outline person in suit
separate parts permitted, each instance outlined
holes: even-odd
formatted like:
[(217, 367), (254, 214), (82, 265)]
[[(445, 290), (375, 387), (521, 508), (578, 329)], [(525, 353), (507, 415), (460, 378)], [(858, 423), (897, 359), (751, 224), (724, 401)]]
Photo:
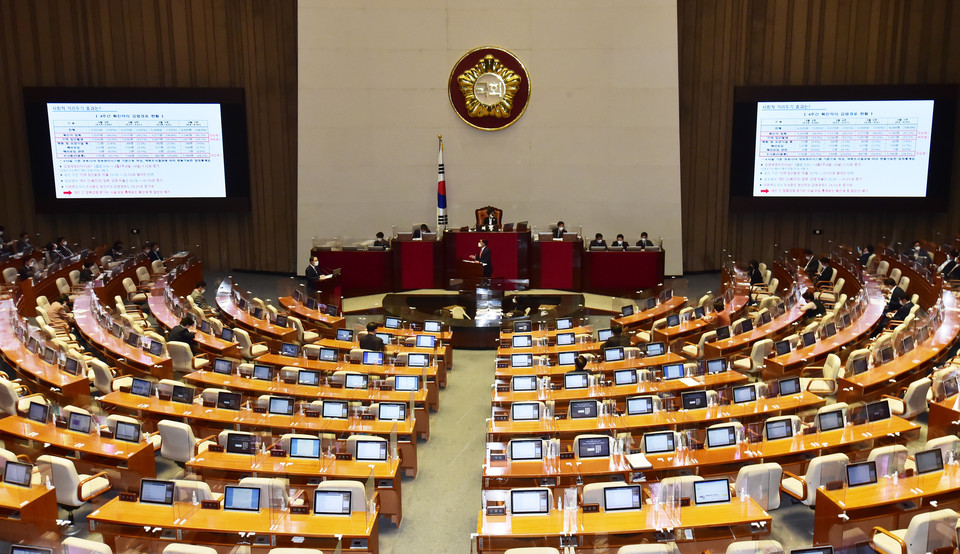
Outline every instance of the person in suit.
[(596, 233), (595, 237), (596, 238), (589, 243), (589, 247), (593, 248), (594, 247), (606, 247), (607, 245), (603, 237), (602, 233)]
[(191, 315), (186, 315), (180, 320), (180, 324), (171, 329), (168, 336), (168, 341), (182, 342), (188, 344), (193, 352), (196, 350), (195, 334), (190, 328), (194, 326), (194, 321)]
[(804, 266), (804, 272), (811, 278), (819, 273), (819, 261), (811, 249), (807, 249), (803, 252), (806, 257), (806, 262)]
[(74, 254), (73, 250), (69, 247), (67, 237), (59, 237), (57, 240), (57, 251), (62, 257), (67, 258), (73, 256)]
[(754, 285), (763, 284), (764, 282), (763, 274), (759, 271), (759, 262), (755, 259), (749, 261), (748, 273), (750, 281), (750, 286)]
[(110, 257), (115, 261), (120, 260), (123, 256), (123, 249), (124, 245), (122, 241), (116, 240), (109, 252)]
[(497, 231), (500, 227), (500, 223), (496, 217), (496, 213), (492, 210), (490, 210), (485, 217), (482, 224), (483, 230), (490, 231)]
[(375, 240), (373, 244), (374, 247), (382, 247), (386, 248), (389, 245), (387, 240), (386, 240), (383, 232), (377, 232)]
[(63, 259), (57, 248), (57, 245), (53, 242), (49, 242), (46, 246), (44, 252), (45, 263), (49, 266), (49, 265), (60, 262)]
[(956, 260), (956, 264), (950, 272), (943, 274), (943, 278), (950, 281), (960, 280), (960, 256), (959, 254)]
[(825, 256), (820, 258), (820, 262), (822, 269), (817, 279), (817, 284), (829, 283), (833, 282), (833, 278), (836, 270), (831, 267), (831, 262), (829, 258)]
[(487, 239), (481, 238), (478, 243), (480, 250), (477, 255), (471, 255), (471, 259), (479, 261), (483, 266), (483, 278), (490, 278), (492, 275), (492, 269), (491, 252), (487, 245), (488, 244)]
[(412, 239), (422, 239), (423, 235), (431, 232), (426, 224), (421, 224), (420, 228), (414, 231)]
[(922, 248), (921, 244), (919, 240), (915, 240), (912, 245), (911, 249), (907, 252), (907, 256), (914, 261), (920, 261), (924, 258), (927, 263), (931, 258), (929, 252)]
[(148, 258), (151, 262), (156, 261), (162, 261), (163, 257), (160, 251), (160, 247), (158, 243), (152, 242), (150, 245), (150, 250), (148, 254)]
[(24, 252), (27, 250), (32, 248), (32, 245), (30, 243), (30, 238), (29, 233), (22, 232), (19, 239), (16, 243), (17, 252)]
[(874, 249), (873, 245), (868, 244), (861, 253), (859, 258), (859, 262), (862, 266), (866, 267), (869, 260), (870, 256), (874, 254)]
[(610, 248), (614, 248), (625, 249), (628, 247), (628, 243), (624, 239), (624, 234), (618, 234), (615, 241), (610, 244)]
[(93, 273), (92, 269), (95, 263), (91, 260), (84, 261), (83, 267), (80, 271), (79, 279), (80, 283), (87, 283), (93, 281)]
[(818, 317), (822, 316), (826, 314), (826, 308), (822, 301), (816, 298), (810, 290), (808, 290), (803, 293), (802, 297), (806, 302), (801, 308), (804, 323), (807, 323)]
[(652, 241), (648, 239), (648, 235), (646, 232), (642, 232), (640, 238), (636, 244), (636, 246), (645, 248), (650, 247), (654, 247), (655, 245)]
[(318, 257), (314, 256), (310, 258), (310, 262), (305, 271), (305, 275), (308, 291), (311, 295), (317, 292), (315, 282), (329, 277), (328, 272), (319, 266), (319, 262)]
[(884, 331), (888, 326), (891, 321), (903, 321), (909, 314), (914, 305), (909, 298), (903, 297), (892, 298), (890, 304), (888, 304), (885, 314), (881, 318), (878, 326), (871, 336), (875, 337)]
[(382, 339), (375, 334), (378, 327), (377, 322), (369, 322), (366, 326), (366, 334), (359, 337), (359, 347), (364, 350), (369, 350), (379, 352), (383, 352), (385, 349), (385, 345)]
[(565, 225), (563, 221), (558, 221), (556, 228), (553, 231), (553, 238), (562, 238), (565, 231)]
[(617, 347), (630, 347), (631, 343), (630, 338), (624, 335), (623, 334), (623, 327), (618, 323), (613, 323), (611, 326), (612, 335), (603, 343), (601, 350)]
[(206, 283), (202, 279), (201, 281), (197, 282), (195, 287), (191, 293), (191, 298), (196, 306), (202, 310), (207, 311), (210, 307), (205, 297)]
[(958, 257), (960, 257), (960, 253), (956, 250), (951, 250), (945, 261), (938, 267), (938, 271), (945, 278), (957, 266)]

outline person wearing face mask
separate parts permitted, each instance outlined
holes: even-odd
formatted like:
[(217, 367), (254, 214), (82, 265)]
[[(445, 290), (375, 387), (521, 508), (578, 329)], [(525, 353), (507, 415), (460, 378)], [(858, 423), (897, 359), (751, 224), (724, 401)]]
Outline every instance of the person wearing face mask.
[(924, 259), (924, 261), (930, 261), (930, 253), (923, 249), (919, 240), (913, 242), (911, 249), (908, 251), (908, 255), (912, 260), (917, 261)]
[(37, 263), (36, 259), (32, 258), (25, 259), (23, 264), (20, 268), (18, 272), (20, 281), (24, 281), (33, 277), (37, 277)]
[(69, 246), (66, 237), (59, 237), (57, 240), (57, 251), (63, 258), (68, 258), (74, 255), (73, 250)]
[(195, 305), (202, 310), (207, 311), (210, 307), (204, 295), (206, 287), (205, 281), (199, 281), (191, 293), (191, 297)]
[(642, 232), (641, 237), (636, 244), (636, 246), (646, 248), (655, 246), (653, 241), (649, 240), (647, 232)]
[(148, 254), (148, 258), (151, 262), (154, 261), (162, 261), (163, 259), (162, 255), (160, 251), (160, 247), (158, 243), (152, 242), (150, 245), (150, 250)]
[(487, 239), (483, 238), (478, 241), (479, 254), (475, 255), (471, 255), (470, 258), (479, 261), (483, 266), (483, 278), (490, 278), (492, 275), (492, 271), (491, 254), (490, 250), (487, 246)]
[(28, 249), (32, 249), (32, 245), (30, 243), (30, 237), (28, 233), (24, 232), (20, 234), (20, 238), (16, 243), (16, 247), (18, 252), (24, 252), (28, 250)]
[(565, 231), (565, 225), (563, 221), (558, 221), (556, 229), (554, 229), (553, 234), (553, 238), (562, 238)]

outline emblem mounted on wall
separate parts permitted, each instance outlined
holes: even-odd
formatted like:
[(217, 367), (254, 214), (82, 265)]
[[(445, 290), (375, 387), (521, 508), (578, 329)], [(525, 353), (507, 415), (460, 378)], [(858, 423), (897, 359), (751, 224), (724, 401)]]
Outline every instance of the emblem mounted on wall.
[(506, 50), (495, 47), (481, 47), (467, 53), (453, 66), (448, 83), (448, 92), (452, 107), (459, 117), (467, 124), (481, 130), (494, 131), (506, 128), (515, 122), (525, 112), (531, 91), (530, 80), (525, 68), (518, 58)]

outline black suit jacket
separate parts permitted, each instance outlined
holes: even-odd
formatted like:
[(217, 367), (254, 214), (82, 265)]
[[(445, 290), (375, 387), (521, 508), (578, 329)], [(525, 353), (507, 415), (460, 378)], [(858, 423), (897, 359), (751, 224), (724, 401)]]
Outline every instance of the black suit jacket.
[(188, 344), (192, 350), (196, 350), (195, 334), (188, 329), (181, 326), (180, 324), (171, 329), (168, 339), (170, 341), (182, 342)]
[(895, 286), (891, 292), (890, 299), (886, 311), (893, 311), (895, 305), (899, 305), (899, 300), (905, 297), (905, 291), (898, 286)]
[(382, 352), (386, 349), (383, 340), (371, 333), (368, 333), (359, 337), (359, 345), (361, 349)]
[(614, 334), (607, 339), (602, 345), (601, 350), (604, 350), (608, 348), (621, 347), (631, 347), (632, 345), (629, 337), (622, 334), (618, 335)]
[(553, 230), (553, 237), (556, 238), (562, 238), (563, 234), (564, 234), (565, 230), (561, 230), (560, 228), (557, 228)]
[(814, 255), (807, 263), (804, 268), (805, 273), (812, 275), (816, 273), (819, 267), (819, 260)]
[(907, 300), (903, 305), (894, 315), (891, 320), (903, 321), (909, 314), (914, 305), (911, 301)]
[(319, 269), (319, 267), (315, 267), (311, 264), (312, 265), (308, 265), (305, 271), (305, 276), (307, 280), (315, 280), (319, 278), (322, 274)]
[(835, 269), (831, 267), (827, 266), (823, 270), (818, 277), (818, 282), (830, 282), (834, 274)]
[(648, 239), (641, 239), (637, 241), (636, 246), (645, 247), (651, 247), (655, 246), (653, 242), (654, 241), (652, 241)]
[(484, 225), (491, 229), (495, 229), (499, 227), (499, 223), (494, 215), (488, 215), (484, 220), (483, 225)]
[(626, 248), (629, 244), (625, 241), (613, 241), (610, 245), (611, 248)]
[(73, 251), (67, 246), (59, 245), (56, 247), (57, 251), (61, 256), (65, 257), (69, 257), (74, 255)]
[(151, 250), (148, 254), (148, 259), (151, 261), (162, 261), (162, 255), (157, 251)]
[(483, 264), (483, 277), (492, 277), (492, 263), (491, 259), (492, 257), (490, 249), (487, 247), (483, 247), (476, 259)]
[(594, 240), (589, 243), (590, 248), (591, 247), (603, 247), (607, 246), (607, 245), (605, 241), (601, 239), (602, 240)]

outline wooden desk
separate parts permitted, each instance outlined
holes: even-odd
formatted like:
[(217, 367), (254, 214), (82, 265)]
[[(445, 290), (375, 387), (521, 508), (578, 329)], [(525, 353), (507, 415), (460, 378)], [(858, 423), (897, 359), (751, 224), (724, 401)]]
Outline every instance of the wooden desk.
[[(147, 543), (147, 551), (160, 551), (164, 542), (153, 528), (174, 533), (177, 542), (210, 545), (237, 544), (239, 533), (255, 533), (256, 538), (267, 540), (267, 545), (275, 547), (308, 547), (333, 551), (339, 542), (337, 536), (342, 534), (345, 548), (353, 540), (367, 541), (366, 547), (350, 551), (376, 554), (378, 550), (378, 511), (369, 518), (365, 512), (355, 512), (349, 516), (325, 516), (310, 514), (292, 514), (286, 511), (264, 511), (260, 513), (249, 513), (202, 509), (189, 503), (180, 503), (170, 506), (125, 502), (116, 497), (91, 513), (87, 518), (91, 532), (102, 533), (104, 542), (117, 552), (124, 551), (124, 542), (118, 548), (118, 540), (125, 537), (136, 539), (139, 544)], [(303, 542), (295, 543), (293, 537), (303, 537)]]
[[(563, 511), (554, 509), (547, 515), (501, 516), (486, 516), (482, 510), (479, 515), (476, 536), (477, 553), (501, 552), (512, 547), (533, 545), (528, 539), (543, 538), (543, 543), (538, 545), (559, 547), (561, 536), (574, 535), (581, 540), (576, 552), (583, 554), (609, 552), (627, 544), (637, 544), (644, 540), (659, 542), (658, 531), (665, 528), (677, 529), (677, 542), (685, 551), (700, 552), (706, 549), (720, 551), (736, 540), (746, 540), (770, 533), (771, 516), (752, 500), (745, 502), (734, 499), (732, 503), (664, 509), (658, 506), (644, 505), (640, 511), (584, 513), (580, 510)], [(750, 523), (764, 523), (763, 527), (751, 528)], [(690, 530), (690, 539), (685, 539), (685, 530)]]
[(687, 301), (686, 297), (674, 296), (670, 300), (659, 304), (653, 308), (636, 312), (629, 316), (611, 318), (611, 325), (615, 323), (622, 325), (625, 330), (634, 330), (646, 327), (650, 325), (656, 320), (667, 316), (678, 311), (685, 306)]
[(187, 467), (203, 476), (206, 482), (213, 480), (226, 480), (233, 484), (246, 476), (267, 476), (288, 478), (296, 487), (316, 486), (319, 482), (327, 480), (355, 480), (363, 482), (372, 475), (381, 502), (380, 515), (390, 518), (393, 524), (399, 526), (402, 518), (401, 481), (399, 470), (399, 459), (389, 459), (385, 462), (347, 461), (324, 455), (316, 460), (299, 458), (279, 457), (261, 453), (252, 456), (241, 454), (206, 452), (187, 462)]
[[(57, 271), (38, 281), (31, 279), (19, 282), (18, 286), (21, 294), (18, 303), (20, 314), (26, 317), (35, 317), (36, 299), (41, 296), (45, 296), (51, 301), (60, 296), (59, 288), (55, 282), (60, 278), (69, 279), (70, 272), (81, 269), (86, 260), (91, 258), (100, 259), (92, 250), (87, 257), (62, 267)], [(44, 255), (38, 250), (35, 257), (39, 259)]]
[(641, 290), (653, 288), (664, 281), (664, 270), (665, 252), (659, 249), (655, 251), (626, 251), (620, 250), (598, 251), (587, 251), (583, 253), (582, 279), (583, 289), (599, 294), (614, 295), (631, 295)]
[(337, 268), (341, 269), (344, 296), (359, 296), (393, 291), (393, 271), (394, 253), (389, 250), (380, 249), (366, 250), (334, 250), (325, 246), (311, 249), (311, 255), (318, 257), (320, 266), (331, 270)]
[[(539, 240), (532, 243), (532, 251), (531, 255), (532, 269), (530, 273), (531, 283), (534, 288), (545, 289), (574, 290), (582, 290), (582, 261), (584, 254), (583, 239), (578, 237), (571, 240), (565, 236), (565, 240)], [(618, 268), (617, 273), (622, 274), (623, 270)]]
[[(385, 358), (396, 357), (400, 352), (428, 354), (433, 361), (431, 367), (435, 367), (435, 376), (440, 388), (446, 388), (446, 372), (452, 365), (452, 347), (448, 344), (438, 344), (432, 349), (403, 346), (392, 344), (385, 345), (384, 354)], [(339, 341), (334, 338), (324, 338), (314, 344), (335, 349), (340, 353), (346, 353), (351, 350), (360, 348), (358, 342)]]
[(340, 328), (345, 328), (345, 318), (337, 316), (331, 316), (322, 312), (317, 309), (309, 309), (304, 305), (295, 301), (292, 297), (286, 296), (278, 299), (282, 307), (289, 312), (300, 319), (303, 325), (308, 328), (317, 329), (324, 336), (332, 337), (335, 329)]
[(928, 439), (943, 436), (960, 434), (960, 395), (953, 395), (952, 397), (936, 402), (929, 402), (928, 425)]
[(33, 354), (18, 340), (10, 323), (10, 316), (15, 310), (12, 299), (0, 300), (0, 354), (3, 358), (24, 382), (30, 384), (34, 392), (39, 392), (49, 399), (65, 405), (70, 404), (85, 407), (90, 405), (90, 383), (85, 375), (74, 376), (60, 370), (57, 366), (45, 363), (40, 355)]
[[(876, 484), (827, 491), (822, 487), (817, 490), (813, 543), (849, 547), (870, 540), (872, 527), (879, 526), (890, 530), (907, 528), (911, 519), (917, 515), (938, 509), (950, 508), (956, 510), (960, 504), (960, 470), (956, 464), (945, 464), (944, 471), (908, 477), (900, 477), (895, 485), (891, 478), (881, 476)], [(931, 500), (937, 503), (936, 509), (930, 505)], [(844, 514), (850, 519), (844, 520), (839, 514)]]
[[(282, 381), (264, 381), (234, 374), (229, 376), (199, 369), (185, 376), (184, 380), (195, 384), (202, 388), (212, 387), (229, 389), (243, 393), (251, 401), (262, 395), (272, 394), (292, 397), (303, 400), (335, 399), (368, 404), (374, 402), (409, 402), (411, 392), (388, 391), (379, 389), (357, 389), (333, 388), (327, 385), (315, 386), (282, 383)], [(418, 437), (429, 441), (429, 422), (427, 402), (427, 389), (421, 388), (414, 395), (416, 412), (414, 430)]]
[(799, 303), (782, 315), (773, 319), (770, 323), (756, 327), (752, 331), (733, 336), (729, 339), (706, 342), (704, 346), (705, 358), (729, 357), (734, 354), (749, 349), (753, 343), (767, 338), (776, 339), (791, 332), (794, 326), (803, 316)]
[(530, 277), (529, 264), (531, 245), (530, 231), (515, 232), (483, 232), (448, 230), (444, 233), (442, 241), (444, 250), (445, 272), (445, 283), (456, 277), (457, 261), (478, 253), (477, 243), (482, 238), (487, 239), (491, 254), (493, 271), (492, 278), (513, 279), (526, 279)]
[(100, 403), (107, 409), (134, 414), (142, 420), (154, 422), (164, 419), (183, 421), (191, 425), (200, 436), (226, 429), (239, 429), (251, 431), (265, 430), (273, 434), (280, 434), (293, 431), (316, 434), (327, 432), (344, 438), (354, 434), (369, 434), (387, 438), (396, 430), (402, 468), (408, 476), (415, 477), (417, 470), (417, 455), (413, 416), (400, 422), (355, 419), (334, 419), (314, 418), (299, 414), (288, 416), (255, 412), (250, 409), (232, 410), (204, 407), (201, 403), (189, 404), (161, 400), (156, 397), (148, 398), (116, 391), (99, 398)]
[[(656, 367), (665, 364), (685, 362), (689, 360), (675, 353), (669, 352), (660, 356), (636, 358), (630, 358), (615, 362), (591, 362), (586, 366), (589, 371), (597, 373), (610, 373), (623, 369), (635, 369)], [(571, 366), (549, 366), (537, 365), (527, 368), (518, 368), (510, 366), (502, 367), (497, 366), (495, 373), (495, 379), (508, 379), (515, 375), (561, 376), (571, 370)]]
[(3, 540), (15, 543), (19, 541), (29, 543), (43, 539), (53, 539), (59, 542), (60, 530), (56, 522), (58, 515), (58, 509), (55, 489), (40, 485), (27, 488), (0, 482), (0, 529), (2, 529)]
[(153, 446), (143, 439), (139, 444), (102, 437), (96, 432), (85, 434), (55, 427), (53, 423), (43, 424), (18, 416), (9, 416), (0, 420), (0, 435), (17, 439), (16, 443), (8, 444), (7, 448), (18, 454), (25, 454), (32, 460), (43, 454), (52, 454), (72, 459), (79, 473), (93, 474), (102, 471), (106, 471), (112, 487), (124, 490), (138, 490), (140, 478), (156, 476), (156, 469)]
[(232, 294), (234, 285), (228, 277), (222, 281), (216, 293), (216, 302), (221, 316), (225, 325), (232, 324), (245, 330), (250, 334), (252, 343), (258, 340), (265, 341), (272, 351), (278, 351), (282, 342), (296, 342), (297, 331), (293, 328), (277, 326), (262, 318), (254, 318), (249, 312), (240, 310), (234, 302)]
[[(678, 340), (687, 339), (691, 339), (700, 335), (712, 328), (716, 318), (712, 316), (708, 316), (701, 318), (693, 319), (683, 322), (679, 325), (657, 329), (652, 332), (652, 341), (662, 341), (669, 345)], [(747, 295), (735, 295), (732, 301), (728, 303), (723, 307), (732, 322), (743, 311), (746, 306), (748, 299)]]
[(90, 345), (111, 361), (114, 365), (124, 373), (132, 373), (142, 375), (151, 375), (159, 379), (173, 378), (173, 367), (171, 358), (153, 356), (147, 352), (129, 345), (111, 334), (99, 325), (92, 311), (92, 289), (88, 287), (84, 292), (75, 299), (73, 312), (77, 328), (86, 339)]

